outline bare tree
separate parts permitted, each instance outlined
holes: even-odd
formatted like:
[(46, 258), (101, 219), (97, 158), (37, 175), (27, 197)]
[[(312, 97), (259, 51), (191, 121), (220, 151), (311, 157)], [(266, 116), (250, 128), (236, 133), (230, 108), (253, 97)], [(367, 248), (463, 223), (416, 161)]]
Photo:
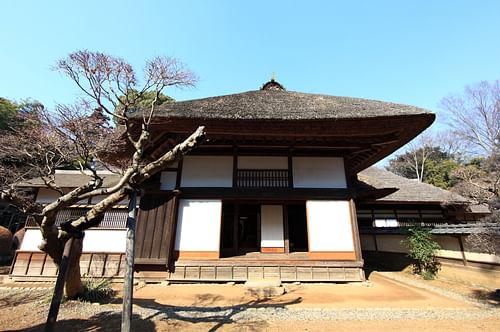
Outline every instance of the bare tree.
[[(100, 224), (105, 212), (139, 188), (142, 183), (177, 160), (200, 143), (205, 137), (204, 127), (200, 126), (194, 133), (155, 160), (148, 160), (144, 151), (151, 146), (151, 125), (162, 90), (171, 86), (193, 86), (196, 81), (196, 76), (174, 59), (157, 57), (145, 65), (143, 82), (139, 82), (132, 67), (122, 59), (98, 52), (78, 51), (57, 62), (56, 68), (70, 78), (83, 91), (84, 97), (73, 105), (59, 105), (53, 113), (43, 111), (37, 112), (24, 128), (2, 133), (0, 139), (3, 147), (0, 154), (6, 161), (1, 163), (0, 173), (9, 170), (9, 176), (2, 179), (0, 197), (18, 206), (25, 212), (31, 214), (40, 228), (43, 238), (39, 248), (49, 255), (59, 265), (65, 242), (76, 233)], [(58, 199), (44, 206), (38, 204), (17, 189), (15, 182), (35, 175), (41, 177), (47, 187), (59, 193)], [(56, 168), (72, 164), (90, 177), (88, 182), (68, 192), (59, 187), (54, 178)], [(70, 220), (57, 227), (55, 223), (58, 212), (80, 201), (96, 196), (104, 196), (102, 200), (96, 204), (83, 216), (75, 220)], [(81, 252), (81, 240), (76, 240), (73, 249), (77, 250), (76, 259), (70, 260), (66, 281), (66, 294), (71, 298), (84, 291), (80, 276), (79, 259)], [(118, 183), (104, 189), (102, 177), (93, 166), (96, 161), (120, 173)], [(130, 114), (140, 108), (146, 95), (153, 96), (146, 110), (141, 107), (142, 116), (133, 118)], [(109, 158), (110, 151), (121, 158), (121, 169), (116, 169), (116, 162)], [(117, 154), (116, 148), (122, 148), (126, 145), (132, 152)], [(106, 120), (106, 116), (115, 120), (116, 128), (112, 128)]]
[(499, 197), (500, 187), (500, 171), (490, 172), (485, 171), (484, 168), (476, 165), (468, 165), (456, 169), (452, 174), (459, 182), (454, 186), (453, 190), (470, 199), (477, 204), (486, 204)]
[(479, 158), (475, 160), (478, 162), (461, 167), (454, 171), (453, 176), (459, 180), (457, 184), (453, 189), (477, 204), (488, 205), (491, 212), (491, 214), (481, 219), (477, 229), (467, 237), (467, 243), (471, 248), (480, 252), (484, 252), (497, 255), (500, 251), (500, 150), (496, 149), (490, 157), (486, 158)]
[(500, 80), (492, 83), (485, 81), (479, 83), (471, 86), (466, 86), (462, 94), (451, 95), (442, 99), (439, 106), (446, 111), (448, 116), (448, 123), (453, 130), (469, 147), (472, 152), (482, 154), (491, 155), (496, 147), (500, 145)]
[(466, 243), (470, 248), (479, 252), (486, 253), (494, 255), (498, 255), (500, 252), (500, 221), (500, 213), (497, 212), (496, 214), (493, 214), (492, 219), (495, 218), (489, 224), (487, 220), (485, 223), (478, 225), (478, 229), (473, 233), (467, 236)]
[(406, 152), (397, 156), (391, 160), (388, 170), (405, 177), (415, 179), (422, 183), (425, 176), (426, 164), (429, 159), (435, 150), (435, 140), (430, 134), (424, 133), (408, 144)]

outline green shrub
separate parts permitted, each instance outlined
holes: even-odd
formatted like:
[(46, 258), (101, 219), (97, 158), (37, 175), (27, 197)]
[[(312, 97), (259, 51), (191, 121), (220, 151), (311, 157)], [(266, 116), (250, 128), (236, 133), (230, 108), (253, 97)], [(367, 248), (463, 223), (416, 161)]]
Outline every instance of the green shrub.
[(84, 277), (82, 281), (84, 286), (84, 293), (78, 297), (79, 300), (89, 302), (103, 302), (108, 301), (114, 296), (115, 292), (110, 286), (110, 282), (108, 279), (88, 277)]
[(402, 243), (408, 250), (409, 257), (415, 260), (413, 267), (413, 272), (420, 275), (425, 279), (434, 279), (440, 268), (440, 264), (437, 260), (435, 255), (440, 248), (439, 244), (433, 239), (430, 230), (422, 227), (413, 227), (408, 230), (409, 233), (407, 239), (403, 240)]

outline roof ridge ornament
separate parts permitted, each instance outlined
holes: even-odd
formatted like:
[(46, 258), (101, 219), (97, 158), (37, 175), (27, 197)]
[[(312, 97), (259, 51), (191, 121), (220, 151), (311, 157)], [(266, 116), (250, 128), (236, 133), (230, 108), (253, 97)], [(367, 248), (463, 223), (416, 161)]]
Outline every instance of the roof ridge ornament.
[(275, 72), (272, 72), (271, 80), (263, 84), (263, 85), (260, 90), (281, 91), (286, 91), (286, 89), (280, 83), (275, 80)]

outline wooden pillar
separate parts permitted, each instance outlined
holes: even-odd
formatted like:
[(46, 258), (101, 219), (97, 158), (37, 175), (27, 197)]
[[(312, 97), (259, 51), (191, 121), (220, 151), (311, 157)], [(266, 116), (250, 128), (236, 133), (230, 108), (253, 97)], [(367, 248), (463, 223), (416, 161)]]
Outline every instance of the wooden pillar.
[(288, 156), (288, 184), (289, 188), (293, 188), (293, 163), (292, 156), (292, 152), (290, 149)]
[(455, 237), (458, 239), (456, 240), (458, 240), (461, 252), (463, 262), (464, 266), (468, 266), (468, 262), (466, 258), (463, 242), (462, 237), (463, 236), (459, 235)]
[(239, 228), (238, 230), (239, 225), (239, 221), (238, 216), (239, 218), (239, 205), (234, 203), (233, 212), (233, 251), (235, 256), (238, 252), (239, 248)]
[(284, 237), (285, 253), (288, 254), (290, 253), (289, 242), (289, 229), (288, 210), (288, 204), (284, 204), (283, 207), (283, 221), (284, 233)]
[(167, 216), (168, 220), (166, 222), (167, 231), (166, 232), (167, 236), (166, 255), (166, 263), (167, 271), (172, 271), (173, 264), (174, 250), (175, 241), (177, 224), (178, 198), (175, 194), (167, 204), (171, 204), (170, 214)]
[(238, 150), (235, 146), (233, 149), (233, 166), (232, 187), (234, 188), (238, 186)]
[(355, 204), (353, 199), (349, 199), (349, 203), (351, 218), (351, 222), (353, 237), (354, 244), (355, 254), (357, 260), (362, 260), (362, 255), (360, 241), (359, 230), (358, 226), (357, 219)]

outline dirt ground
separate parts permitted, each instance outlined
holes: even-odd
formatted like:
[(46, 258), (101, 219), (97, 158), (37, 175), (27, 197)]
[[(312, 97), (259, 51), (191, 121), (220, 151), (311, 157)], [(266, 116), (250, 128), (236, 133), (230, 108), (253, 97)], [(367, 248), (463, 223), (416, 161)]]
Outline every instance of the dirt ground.
[[(482, 306), (464, 298), (475, 297), (479, 294), (495, 294), (498, 280), (494, 275), (478, 282), (474, 276), (460, 278), (475, 282), (467, 282), (444, 278), (429, 282), (420, 280), (403, 273), (373, 273), (369, 274), (369, 282), (340, 284), (286, 284), (286, 294), (270, 299), (260, 299), (245, 293), (243, 285), (214, 284), (208, 285), (137, 285), (134, 294), (134, 319), (132, 325), (133, 331), (369, 331), (500, 331), (500, 304), (495, 297), (480, 298)], [(17, 292), (8, 289), (13, 284), (2, 284), (0, 288), (0, 331), (42, 331), (49, 305), (43, 300), (51, 290), (30, 289)], [(115, 304), (94, 305), (71, 301), (62, 305), (58, 323), (58, 331), (118, 331), (120, 326), (121, 301), (118, 297)], [(194, 319), (183, 318), (179, 315), (163, 319), (154, 319), (149, 310), (166, 311), (181, 310), (185, 308), (215, 308), (219, 310), (227, 309), (242, 312), (250, 308), (257, 311), (269, 308), (280, 308), (291, 309), (297, 316), (279, 320), (264, 318), (250, 321), (219, 319), (214, 316), (205, 316)], [(338, 311), (345, 312), (363, 310), (370, 313), (372, 309), (378, 314), (369, 319), (329, 319), (305, 320), (297, 315), (302, 312), (309, 313), (313, 310), (332, 312)], [(413, 312), (434, 313), (432, 318), (411, 316)], [(449, 313), (468, 313), (468, 317), (455, 317), (451, 319)], [(434, 290), (419, 288), (419, 282), (431, 286)], [(458, 296), (444, 296), (450, 292)], [(439, 313), (447, 314), (440, 319)]]
[[(286, 285), (287, 291), (284, 295), (266, 300), (264, 304), (285, 305), (290, 308), (343, 308), (347, 307), (356, 308), (427, 308), (431, 307), (440, 308), (450, 307), (455, 308), (473, 308), (473, 305), (463, 302), (454, 300), (389, 279), (379, 274), (372, 274), (369, 283), (325, 284), (294, 284)], [(135, 299), (153, 304), (181, 306), (241, 306), (251, 304), (256, 301), (255, 297), (245, 294), (244, 286), (239, 284), (232, 286), (224, 285), (180, 285), (167, 286), (151, 285), (138, 289), (134, 294)]]

